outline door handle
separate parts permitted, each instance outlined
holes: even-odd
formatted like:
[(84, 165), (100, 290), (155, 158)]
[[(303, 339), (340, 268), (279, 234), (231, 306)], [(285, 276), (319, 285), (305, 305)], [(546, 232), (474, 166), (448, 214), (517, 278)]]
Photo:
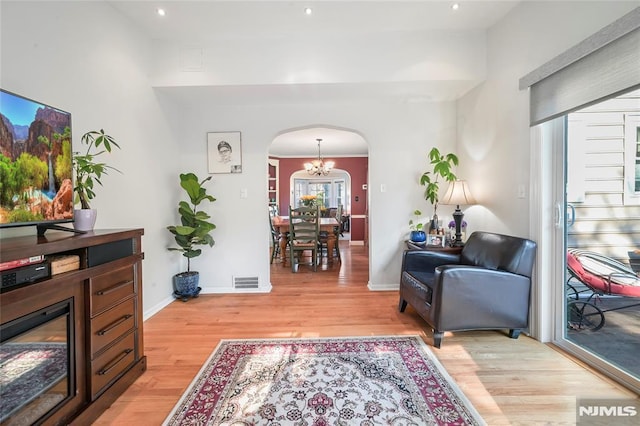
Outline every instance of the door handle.
[(570, 212), (570, 214), (567, 214), (567, 228), (571, 227), (575, 222), (575, 216), (576, 218), (575, 211), (576, 213), (575, 208), (572, 204), (567, 203), (568, 213)]

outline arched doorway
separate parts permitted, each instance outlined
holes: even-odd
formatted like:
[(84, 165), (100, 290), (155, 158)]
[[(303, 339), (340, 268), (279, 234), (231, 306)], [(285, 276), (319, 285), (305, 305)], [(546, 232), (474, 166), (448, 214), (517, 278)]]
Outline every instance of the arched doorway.
[[(268, 150), (269, 176), (269, 185), (268, 194), (269, 204), (276, 207), (279, 215), (287, 216), (289, 205), (295, 205), (301, 195), (315, 194), (321, 192), (327, 207), (336, 207), (340, 204), (344, 213), (348, 218), (345, 240), (350, 244), (365, 245), (367, 236), (366, 221), (368, 200), (367, 191), (368, 169), (368, 144), (360, 134), (352, 130), (317, 125), (283, 131), (275, 138)], [(326, 175), (309, 174), (304, 168), (304, 163), (319, 158), (334, 161), (334, 168)], [(319, 154), (317, 139), (321, 139), (321, 148)]]

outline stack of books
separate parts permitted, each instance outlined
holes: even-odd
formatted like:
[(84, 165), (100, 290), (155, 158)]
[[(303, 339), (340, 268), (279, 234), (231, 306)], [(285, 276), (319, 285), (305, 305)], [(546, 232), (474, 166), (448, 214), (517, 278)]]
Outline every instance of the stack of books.
[(44, 261), (45, 257), (44, 255), (36, 255), (38, 256), (33, 256), (26, 258), (4, 262), (0, 262), (0, 271), (3, 271), (41, 262)]
[[(80, 263), (79, 255), (56, 255), (46, 257), (46, 261), (50, 264), (50, 270), (52, 275), (79, 269)], [(36, 256), (11, 261), (1, 262), (0, 265), (0, 272), (38, 263), (45, 261), (45, 255), (38, 255)]]

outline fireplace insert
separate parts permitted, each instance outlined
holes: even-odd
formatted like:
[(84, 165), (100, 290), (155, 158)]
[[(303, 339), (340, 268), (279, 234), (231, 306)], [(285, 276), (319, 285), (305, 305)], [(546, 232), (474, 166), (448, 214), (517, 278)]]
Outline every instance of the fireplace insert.
[(19, 419), (19, 424), (35, 424), (48, 417), (69, 401), (76, 394), (74, 372), (74, 329), (73, 324), (74, 310), (73, 297), (44, 307), (0, 325), (0, 402), (0, 424), (12, 424)]

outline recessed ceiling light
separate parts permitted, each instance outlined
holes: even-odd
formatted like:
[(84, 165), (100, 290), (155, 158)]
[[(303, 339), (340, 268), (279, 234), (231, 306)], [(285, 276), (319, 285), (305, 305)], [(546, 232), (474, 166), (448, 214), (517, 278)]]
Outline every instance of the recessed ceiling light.
[(451, 6), (452, 10), (458, 10), (459, 8), (459, 4), (457, 3), (455, 3)]
[(310, 7), (306, 7), (308, 8), (305, 8), (305, 14), (310, 15), (311, 15), (313, 11), (312, 10)]
[(157, 8), (157, 10), (156, 11), (159, 16), (164, 16), (166, 15), (166, 11), (165, 10), (161, 8)]

